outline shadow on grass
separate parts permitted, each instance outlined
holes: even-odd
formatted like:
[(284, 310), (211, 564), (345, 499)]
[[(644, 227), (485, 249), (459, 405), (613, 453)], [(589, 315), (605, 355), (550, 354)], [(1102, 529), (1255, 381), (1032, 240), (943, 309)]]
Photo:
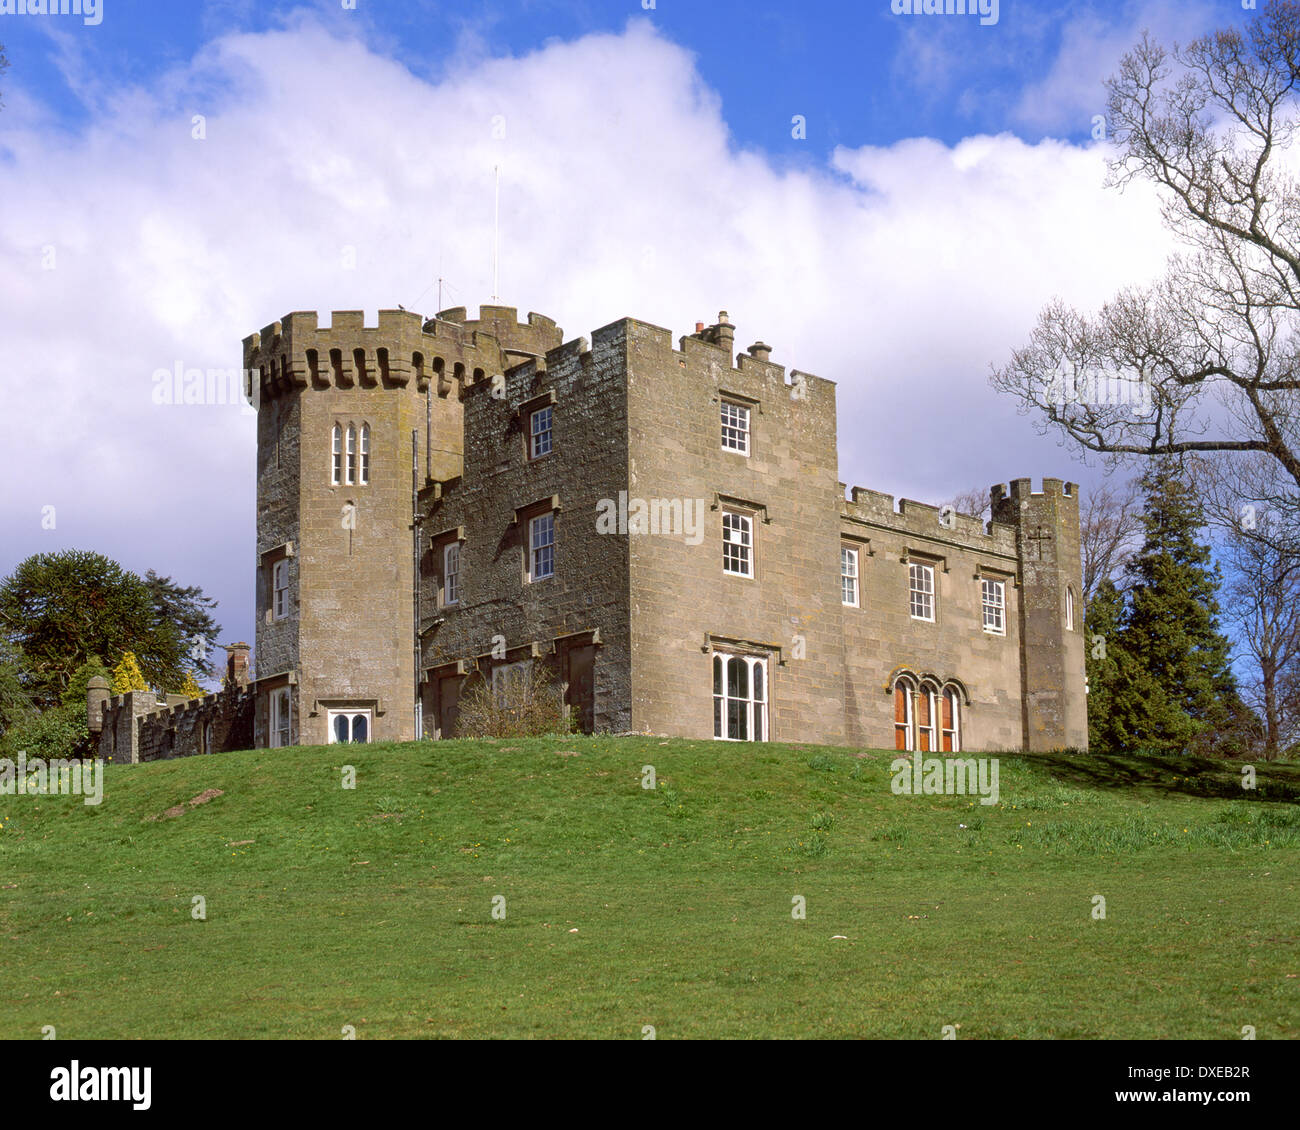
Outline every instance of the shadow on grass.
[[(1183, 755), (1138, 753), (1106, 754), (1067, 750), (1025, 756), (1025, 762), (1040, 766), (1059, 779), (1082, 786), (1146, 791), (1165, 794), (1179, 794), (1192, 797), (1294, 804), (1300, 803), (1300, 765), (1293, 762), (1256, 762), (1242, 763)], [(1257, 776), (1254, 790), (1243, 787), (1243, 764), (1251, 764)]]

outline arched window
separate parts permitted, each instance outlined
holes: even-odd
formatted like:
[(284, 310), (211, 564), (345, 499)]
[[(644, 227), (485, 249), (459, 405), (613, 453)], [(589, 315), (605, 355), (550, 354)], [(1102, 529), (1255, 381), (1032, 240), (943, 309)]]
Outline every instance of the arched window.
[(914, 686), (910, 679), (903, 677), (897, 680), (894, 687), (894, 703), (896, 750), (911, 751), (915, 746), (913, 726), (914, 718)]
[(336, 485), (341, 482), (342, 472), (342, 427), (335, 423), (332, 434), (332, 484)]
[(360, 484), (367, 484), (369, 479), (370, 461), (370, 430), (368, 424), (362, 424), (360, 438)]
[(346, 483), (350, 485), (356, 482), (357, 455), (356, 450), (356, 430), (355, 425), (349, 425), (347, 429), (346, 448)]
[(942, 697), (941, 739), (943, 752), (960, 752), (961, 745), (960, 695), (956, 688), (949, 686), (944, 689)]
[(1066, 595), (1065, 624), (1067, 630), (1074, 630), (1074, 595), (1072, 587), (1067, 587)]
[(934, 688), (928, 685), (922, 685), (917, 700), (917, 730), (920, 752), (932, 752), (937, 750), (936, 733), (937, 709), (937, 701)]

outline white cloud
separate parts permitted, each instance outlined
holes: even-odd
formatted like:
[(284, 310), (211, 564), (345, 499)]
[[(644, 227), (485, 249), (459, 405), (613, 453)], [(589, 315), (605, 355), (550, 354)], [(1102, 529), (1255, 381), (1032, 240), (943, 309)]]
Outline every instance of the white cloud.
[[(6, 572), (27, 553), (71, 544), (105, 551), (137, 569), (155, 567), (220, 596), (227, 638), (251, 634), (253, 424), (235, 409), (153, 406), (151, 374), (160, 367), (238, 367), (241, 337), (292, 310), (406, 307), (432, 314), (437, 274), (449, 280), (445, 306), (491, 299), (492, 166), (502, 165), (502, 300), (557, 317), (570, 339), (627, 314), (685, 332), (725, 307), (739, 327), (738, 347), (761, 338), (775, 347), (774, 361), (840, 381), (841, 479), (930, 499), (1012, 476), (1077, 473), (1077, 467), (987, 387), (988, 366), (1025, 340), (1038, 310), (1054, 294), (1091, 308), (1125, 283), (1157, 274), (1167, 248), (1150, 198), (1103, 189), (1103, 152), (1049, 141), (1030, 146), (1010, 135), (973, 137), (952, 148), (920, 138), (885, 148), (840, 149), (825, 170), (781, 171), (759, 154), (735, 150), (718, 96), (702, 83), (691, 55), (637, 20), (624, 33), (551, 44), (527, 56), (454, 65), (432, 83), (305, 18), (278, 32), (223, 37), (152, 89), (117, 92), (80, 136), (50, 132), (32, 91), (11, 91), (0, 160), (0, 297), (6, 312), (4, 386), (10, 468), (22, 468), (23, 487), (0, 500)], [(59, 506), (58, 531), (40, 530), (40, 505)], [(191, 139), (191, 115), (206, 114), (207, 140)], [(45, 246), (55, 247), (57, 269), (41, 269)], [(505, 139), (493, 137), (494, 115), (504, 118)], [(345, 268), (345, 247), (356, 248), (356, 269)]]

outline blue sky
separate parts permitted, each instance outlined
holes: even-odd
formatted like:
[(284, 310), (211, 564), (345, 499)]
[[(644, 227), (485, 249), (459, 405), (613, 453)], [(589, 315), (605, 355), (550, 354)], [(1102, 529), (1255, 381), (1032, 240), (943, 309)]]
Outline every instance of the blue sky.
[(502, 301), (554, 315), (571, 339), (627, 314), (684, 332), (728, 309), (741, 347), (761, 338), (775, 347), (774, 360), (839, 382), (841, 479), (929, 502), (1026, 474), (1094, 481), (1098, 475), (991, 392), (987, 374), (1028, 338), (1038, 311), (1055, 296), (1091, 310), (1124, 286), (1156, 278), (1171, 250), (1151, 194), (1105, 187), (1107, 147), (1093, 140), (1093, 117), (1104, 109), (1102, 82), (1145, 27), (1166, 43), (1251, 17), (1237, 0), (1123, 0), (1104, 3), (1001, 0), (995, 25), (973, 16), (894, 15), (890, 0), (792, 3), (627, 0), (385, 3), (104, 0), (98, 26), (73, 16), (3, 14), (17, 0), (0, 0), (0, 37), (13, 66), (0, 82), (0, 321), (9, 360), (0, 387), (10, 418), (28, 418), (9, 455), (26, 473), (23, 490), (0, 496), (0, 574), (38, 549), (96, 548), (140, 572), (153, 568), (219, 597), (225, 638), (252, 638), (253, 479), (252, 423), (233, 406), (158, 406), (149, 399), (158, 369), (238, 366), (242, 337), (292, 310), (406, 307), (432, 315), (439, 274), (450, 306), (491, 300), (491, 170), (502, 168)]

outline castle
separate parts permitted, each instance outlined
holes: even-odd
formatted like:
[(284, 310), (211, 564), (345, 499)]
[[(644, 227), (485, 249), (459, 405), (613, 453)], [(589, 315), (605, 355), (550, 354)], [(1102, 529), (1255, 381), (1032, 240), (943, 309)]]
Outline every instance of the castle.
[(673, 344), (668, 330), (627, 317), (567, 343), (552, 318), (485, 304), (473, 320), (461, 306), (424, 320), (412, 311), (384, 310), (370, 327), (358, 311), (335, 312), (324, 328), (315, 313), (293, 312), (242, 343), (257, 415), (256, 679), (248, 678), (246, 644), (231, 647), (226, 691), (203, 701), (160, 706), (152, 696), (109, 697), (93, 687), (89, 709), (101, 754), (130, 761), (227, 748), (453, 737), (465, 680), (478, 675), (497, 685), (539, 664), (555, 674), (574, 728), (587, 732), (646, 732), (701, 739), (797, 741), (921, 751), (1083, 748), (1087, 743), (1078, 486), (1053, 478), (992, 488), (992, 522), (840, 484), (834, 383), (775, 364), (762, 341), (738, 354), (727, 313)]

